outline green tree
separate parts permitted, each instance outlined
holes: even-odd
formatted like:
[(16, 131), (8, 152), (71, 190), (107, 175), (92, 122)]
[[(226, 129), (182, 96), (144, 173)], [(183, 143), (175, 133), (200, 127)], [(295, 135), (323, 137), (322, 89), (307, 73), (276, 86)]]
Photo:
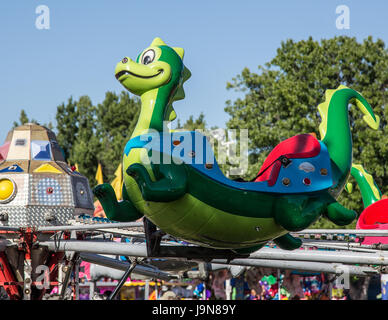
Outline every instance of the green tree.
[(83, 96), (76, 100), (70, 97), (67, 102), (58, 106), (56, 115), (57, 125), (57, 138), (59, 145), (63, 148), (67, 161), (72, 165), (77, 164), (80, 172), (87, 177), (92, 187), (96, 185), (95, 176), (98, 164), (101, 163), (104, 176), (104, 181), (108, 182), (112, 181), (114, 177), (114, 173), (122, 159), (122, 153), (126, 143), (131, 135), (137, 120), (140, 109), (140, 104), (139, 99), (130, 97), (128, 93), (123, 91), (120, 95), (110, 92), (106, 93), (104, 101), (96, 106), (93, 105), (91, 99), (87, 96)]
[(22, 109), (19, 116), (19, 122), (15, 121), (14, 120), (13, 127), (14, 128), (20, 126), (27, 123), (34, 123), (38, 124), (37, 120), (31, 119), (30, 121), (24, 109)]
[(77, 101), (74, 101), (71, 96), (68, 100), (67, 104), (63, 103), (57, 107), (56, 117), (57, 127), (56, 125), (57, 133), (57, 137), (58, 143), (63, 149), (66, 157), (69, 161), (71, 151), (75, 142), (77, 136), (78, 128), (78, 122)]
[(179, 119), (178, 118), (177, 129), (183, 129), (189, 131), (201, 130), (205, 130), (207, 125), (206, 126), (205, 117), (204, 115), (201, 111), (201, 113), (195, 121), (193, 115), (190, 116), (182, 126)]
[[(24, 124), (28, 123), (32, 123), (40, 125), (40, 123), (36, 120), (32, 118), (33, 119), (29, 119), (29, 116), (28, 118), (27, 114), (24, 109), (22, 109), (19, 116), (19, 122), (15, 121), (14, 120), (13, 127), (14, 128), (15, 128)], [(48, 124), (43, 124), (43, 126), (49, 128), (47, 129), (53, 130), (54, 127), (50, 121)]]
[(129, 139), (136, 125), (140, 110), (140, 100), (136, 97), (132, 98), (127, 92), (123, 91), (118, 95), (112, 92), (107, 92), (104, 100), (97, 108), (97, 119), (96, 126), (98, 134), (98, 137), (102, 147), (97, 150), (97, 157), (103, 168), (104, 177), (109, 181), (113, 180), (115, 171), (122, 160), (122, 156), (125, 145)]
[(93, 180), (95, 176), (98, 162), (97, 153), (101, 148), (101, 144), (97, 137), (96, 122), (96, 107), (92, 105), (91, 99), (87, 96), (82, 96), (77, 103), (77, 133), (71, 150), (69, 159), (71, 163), (77, 164), (80, 172), (86, 176), (87, 176), (91, 184), (94, 185)]
[[(388, 142), (387, 121), (388, 109), (386, 108), (388, 80), (388, 53), (383, 41), (379, 39), (375, 41), (370, 36), (361, 43), (354, 38), (340, 36), (335, 38), (316, 41), (311, 38), (297, 42), (290, 40), (282, 42), (275, 57), (263, 66), (258, 67), (259, 73), (251, 72), (247, 67), (226, 86), (242, 93), (243, 97), (227, 103), (225, 110), (230, 116), (227, 128), (244, 128), (249, 130), (250, 168), (247, 176), (252, 177), (257, 173), (266, 156), (279, 142), (296, 134), (315, 132), (319, 138), (318, 128), (320, 121), (317, 106), (324, 101), (325, 90), (337, 88), (340, 84), (348, 86), (362, 93), (372, 106), (376, 114), (381, 117), (380, 131), (373, 131), (366, 126), (358, 110), (352, 105), (350, 120), (353, 137), (353, 163), (361, 163), (372, 174), (383, 193), (388, 191)], [(343, 192), (339, 200), (344, 205), (359, 212), (363, 209), (359, 191), (356, 187), (354, 192), (350, 195)], [(323, 225), (318, 223), (316, 226), (330, 227), (330, 223)]]

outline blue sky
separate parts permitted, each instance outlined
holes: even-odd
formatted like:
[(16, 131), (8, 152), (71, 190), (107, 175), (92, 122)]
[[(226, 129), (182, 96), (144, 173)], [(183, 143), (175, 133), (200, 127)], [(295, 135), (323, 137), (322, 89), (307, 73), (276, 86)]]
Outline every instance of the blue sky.
[[(139, 52), (150, 44), (154, 37), (159, 36), (169, 45), (183, 47), (185, 51), (185, 63), (192, 73), (192, 77), (185, 85), (186, 99), (176, 103), (175, 108), (179, 118), (185, 120), (191, 115), (197, 116), (203, 111), (208, 124), (224, 127), (228, 117), (224, 110), (226, 100), (235, 98), (238, 94), (226, 90), (226, 84), (246, 66), (254, 71), (275, 56), (281, 42), (289, 38), (300, 40), (311, 36), (315, 39), (327, 38), (343, 34), (357, 37), (360, 41), (369, 35), (388, 42), (388, 2), (379, 0), (274, 0), (268, 1), (256, 0), (224, 1), (218, 0), (197, 1), (179, 0), (149, 1), (121, 0), (82, 0), (1, 0), (0, 8), (0, 145), (14, 122), (18, 119), (21, 109), (25, 109), (29, 117), (37, 120), (41, 123), (55, 122), (56, 107), (71, 96), (75, 98), (85, 94), (90, 96), (94, 104), (101, 103), (107, 90), (119, 92), (123, 89), (114, 77), (114, 67), (125, 55), (135, 59)], [(38, 30), (35, 26), (36, 15), (35, 10), (38, 5), (46, 5), (50, 10), (50, 30)], [(350, 8), (350, 30), (337, 30), (335, 23), (337, 18), (336, 7), (343, 4)]]

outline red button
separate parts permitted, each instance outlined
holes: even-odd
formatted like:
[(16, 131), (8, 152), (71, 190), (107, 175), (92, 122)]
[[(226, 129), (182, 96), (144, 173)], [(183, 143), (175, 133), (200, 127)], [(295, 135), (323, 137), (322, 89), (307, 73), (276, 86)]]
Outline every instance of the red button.
[(304, 184), (307, 185), (311, 185), (311, 180), (308, 178), (304, 178), (303, 181)]

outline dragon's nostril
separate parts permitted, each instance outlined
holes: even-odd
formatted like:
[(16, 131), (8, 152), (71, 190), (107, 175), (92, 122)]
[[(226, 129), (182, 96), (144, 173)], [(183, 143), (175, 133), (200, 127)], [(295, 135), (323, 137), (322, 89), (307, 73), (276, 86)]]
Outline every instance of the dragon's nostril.
[(122, 63), (124, 64), (128, 62), (128, 57), (127, 59), (126, 57), (122, 59)]

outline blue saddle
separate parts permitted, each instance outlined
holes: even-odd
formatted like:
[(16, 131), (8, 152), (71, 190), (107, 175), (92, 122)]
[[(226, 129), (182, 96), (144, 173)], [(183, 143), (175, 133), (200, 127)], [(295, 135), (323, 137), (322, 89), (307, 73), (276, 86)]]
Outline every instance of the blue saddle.
[(220, 169), (214, 155), (213, 149), (206, 136), (196, 131), (187, 131), (185, 132), (157, 133), (149, 133), (138, 136), (129, 140), (124, 149), (124, 154), (128, 156), (131, 150), (135, 148), (144, 148), (151, 152), (149, 155), (150, 162), (156, 164), (162, 162), (166, 164), (174, 163), (178, 165), (183, 164), (188, 165), (202, 174), (213, 180), (233, 188), (241, 190), (289, 194), (321, 191), (329, 188), (333, 186), (332, 173), (329, 154), (326, 145), (319, 141), (321, 149), (317, 156), (308, 158), (294, 158), (290, 160), (287, 166), (282, 166), (275, 184), (269, 187), (266, 181), (254, 182), (241, 182), (232, 180), (226, 177)]

